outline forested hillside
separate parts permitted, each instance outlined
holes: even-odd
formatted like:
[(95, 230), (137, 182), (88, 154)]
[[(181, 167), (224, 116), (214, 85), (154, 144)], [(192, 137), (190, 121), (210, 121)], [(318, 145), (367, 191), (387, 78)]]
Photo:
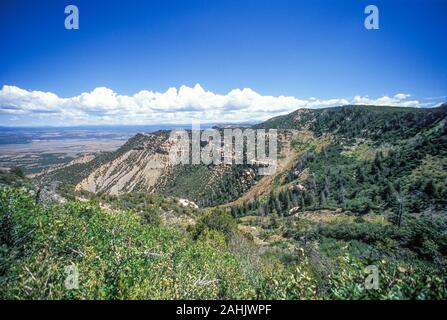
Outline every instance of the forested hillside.
[[(279, 169), (273, 176), (258, 176), (256, 167), (251, 165), (225, 166), (202, 165), (166, 166), (157, 171), (157, 180), (148, 186), (140, 173), (148, 164), (143, 160), (166, 155), (166, 132), (137, 135), (115, 153), (102, 154), (87, 163), (79, 163), (48, 173), (43, 179), (29, 180), (17, 169), (0, 173), (0, 272), (1, 298), (10, 298), (195, 299), (446, 299), (447, 290), (447, 105), (432, 109), (420, 109), (368, 106), (352, 106), (315, 110), (298, 110), (288, 115), (274, 118), (253, 128), (279, 129)], [(71, 290), (64, 285), (66, 266), (76, 266), (79, 272), (79, 289)], [(378, 268), (380, 285), (376, 288), (366, 289), (365, 280), (370, 266)], [(42, 188), (48, 181), (59, 186), (43, 195)], [(95, 186), (90, 191), (79, 187), (83, 180), (85, 186)], [(135, 183), (130, 172), (140, 179)]]
[[(299, 110), (287, 116), (272, 119), (258, 126), (268, 128), (272, 127), (311, 131), (317, 141), (324, 138), (330, 141), (323, 144), (296, 139), (293, 144), (300, 155), (292, 166), (278, 178), (270, 194), (259, 201), (245, 205), (267, 214), (271, 212), (284, 215), (296, 206), (302, 210), (342, 208), (360, 214), (376, 211), (390, 216), (399, 224), (406, 214), (421, 213), (445, 213), (447, 204), (447, 156), (447, 106), (427, 110), (384, 107), (349, 106), (339, 108), (319, 110)], [(243, 214), (248, 208), (236, 208), (239, 214)]]

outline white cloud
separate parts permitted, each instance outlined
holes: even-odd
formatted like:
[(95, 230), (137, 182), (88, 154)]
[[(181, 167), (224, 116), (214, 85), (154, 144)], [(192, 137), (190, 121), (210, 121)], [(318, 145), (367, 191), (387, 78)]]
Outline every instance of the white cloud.
[(354, 96), (352, 103), (355, 104), (375, 105), (384, 106), (390, 106), (413, 107), (418, 107), (421, 103), (417, 100), (406, 100), (411, 96), (408, 94), (399, 93), (392, 97), (386, 96), (381, 97), (377, 99), (371, 99), (365, 95), (364, 97), (358, 96)]
[(121, 95), (108, 88), (100, 87), (73, 97), (62, 98), (51, 92), (33, 91), (26, 90), (13, 86), (4, 85), (0, 91), (0, 114), (8, 114), (14, 116), (36, 115), (39, 119), (46, 119), (54, 124), (150, 124), (173, 123), (188, 123), (194, 119), (204, 122), (231, 122), (264, 120), (271, 117), (301, 108), (319, 108), (350, 104), (360, 105), (364, 104), (417, 107), (423, 105), (417, 100), (410, 100), (410, 95), (402, 93), (373, 99), (367, 96), (357, 96), (350, 98), (321, 99), (314, 97), (307, 99), (301, 99), (291, 96), (268, 96), (262, 95), (249, 88), (235, 89), (223, 95), (207, 91), (198, 84), (193, 87), (182, 86), (178, 89), (170, 88), (164, 92), (156, 92), (145, 90), (139, 92), (131, 96)]

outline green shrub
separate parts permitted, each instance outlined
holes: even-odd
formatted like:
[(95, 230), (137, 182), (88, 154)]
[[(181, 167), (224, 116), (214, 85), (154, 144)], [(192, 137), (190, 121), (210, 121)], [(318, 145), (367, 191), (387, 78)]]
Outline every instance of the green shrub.
[(161, 225), (162, 219), (161, 213), (159, 212), (161, 211), (154, 207), (148, 207), (138, 213), (142, 216), (142, 222), (143, 224), (147, 224), (156, 225), (156, 226)]
[(200, 217), (195, 226), (193, 232), (193, 238), (197, 239), (200, 235), (208, 230), (215, 230), (220, 232), (224, 235), (227, 243), (233, 235), (236, 230), (237, 225), (233, 217), (223, 209), (214, 209)]
[(361, 241), (367, 243), (374, 243), (390, 236), (393, 231), (393, 227), (389, 226), (385, 226), (380, 224), (374, 223), (367, 223), (337, 222), (335, 223), (331, 223), (322, 228), (320, 232), (324, 237), (337, 239), (342, 240), (356, 240)]

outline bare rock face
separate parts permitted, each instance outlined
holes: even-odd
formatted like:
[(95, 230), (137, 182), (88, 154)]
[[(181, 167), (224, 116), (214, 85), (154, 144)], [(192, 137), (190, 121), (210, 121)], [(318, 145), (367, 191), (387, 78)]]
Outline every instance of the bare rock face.
[(291, 190), (298, 191), (302, 191), (306, 190), (305, 186), (301, 184), (295, 184), (297, 185), (293, 185), (288, 188)]
[[(249, 191), (260, 180), (264, 181), (261, 190), (268, 191), (274, 177), (269, 178), (265, 181), (260, 178), (259, 169), (273, 164), (268, 161), (258, 161), (241, 165), (222, 164), (203, 164), (179, 163), (170, 157), (173, 153), (183, 154), (185, 145), (176, 139), (170, 139), (171, 132), (161, 130), (153, 133), (138, 134), (129, 139), (124, 145), (114, 152), (97, 154), (70, 162), (66, 167), (60, 168), (50, 174), (49, 181), (59, 181), (75, 185), (76, 191), (85, 191), (97, 194), (103, 194), (116, 195), (135, 192), (154, 193), (169, 195), (188, 200), (185, 206), (193, 208), (220, 204), (233, 201)], [(295, 154), (290, 144), (295, 132), (284, 130), (278, 134), (281, 156), (278, 162), (279, 166), (278, 172), (282, 171)], [(223, 156), (223, 148), (219, 148), (218, 152)], [(206, 146), (206, 142), (202, 140), (201, 147)], [(248, 193), (247, 198), (254, 197)]]
[(298, 207), (291, 208), (289, 211), (289, 215), (295, 215), (299, 213), (301, 209), (299, 208), (301, 207), (296, 206)]
[(151, 192), (159, 179), (170, 165), (169, 160), (169, 147), (170, 142), (165, 135), (146, 134), (138, 135), (138, 144), (126, 148), (129, 149), (111, 161), (104, 163), (92, 172), (76, 186), (76, 190), (85, 190), (94, 193), (105, 193), (113, 195), (135, 191), (140, 192)]
[(194, 202), (187, 199), (179, 199), (179, 203), (182, 207), (186, 207), (198, 209), (199, 208), (197, 204), (194, 203)]

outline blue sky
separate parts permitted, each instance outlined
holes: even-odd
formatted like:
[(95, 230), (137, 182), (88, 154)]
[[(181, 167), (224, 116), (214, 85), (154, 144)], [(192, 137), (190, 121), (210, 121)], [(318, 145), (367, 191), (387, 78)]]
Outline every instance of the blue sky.
[[(118, 123), (153, 122), (159, 120), (165, 122), (180, 118), (188, 119), (204, 115), (206, 120), (213, 121), (228, 113), (228, 121), (247, 120), (251, 108), (255, 117), (261, 119), (302, 106), (318, 107), (340, 102), (382, 101), (419, 106), (429, 106), (447, 100), (447, 49), (445, 15), (447, 11), (447, 0), (364, 1), (360, 0), (266, 1), (261, 0), (153, 1), (38, 1), (3, 0), (0, 4), (0, 85), (2, 89), (0, 96), (0, 125), (60, 123), (104, 123), (110, 121)], [(69, 4), (77, 5), (80, 12), (80, 30), (64, 29), (64, 7)], [(380, 30), (364, 29), (364, 8), (369, 4), (377, 5), (380, 11)], [(155, 94), (144, 97), (151, 101), (163, 99), (155, 104), (142, 102), (133, 96), (146, 90)], [(162, 95), (174, 86), (179, 96), (181, 86), (186, 86), (182, 98)], [(147, 112), (152, 114), (137, 118), (136, 113)], [(271, 100), (282, 95), (290, 100)], [(120, 105), (128, 103), (125, 115)], [(232, 95), (227, 95), (235, 89), (241, 89)], [(275, 106), (269, 109), (264, 106), (270, 103)]]

